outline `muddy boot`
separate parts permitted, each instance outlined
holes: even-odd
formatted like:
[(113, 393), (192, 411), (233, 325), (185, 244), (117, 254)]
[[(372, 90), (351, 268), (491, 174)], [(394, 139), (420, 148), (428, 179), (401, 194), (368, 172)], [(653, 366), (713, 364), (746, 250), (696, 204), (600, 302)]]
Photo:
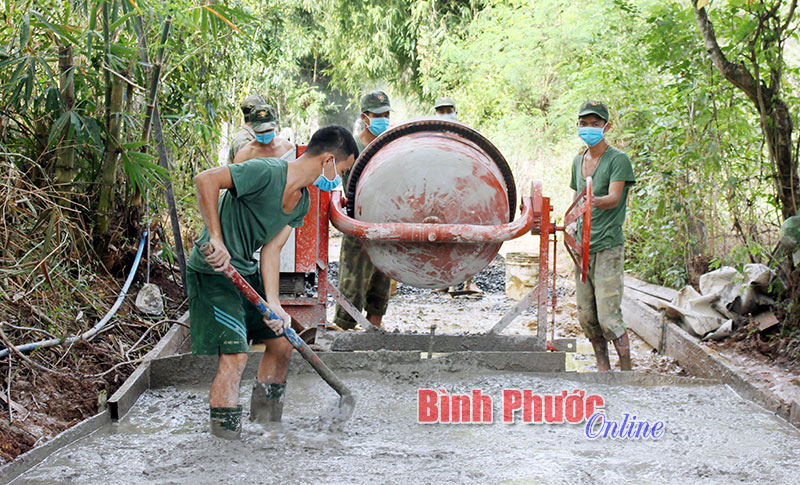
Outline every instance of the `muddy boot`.
[(601, 372), (610, 371), (610, 366), (607, 343), (604, 337), (600, 336), (595, 338), (590, 339), (596, 358), (597, 364), (597, 370)]
[(233, 408), (221, 407), (210, 407), (210, 431), (212, 435), (229, 440), (236, 440), (240, 439), (241, 431), (241, 424), (242, 406), (231, 407)]
[(251, 397), (250, 406), (250, 414), (249, 419), (262, 425), (281, 421), (286, 383), (264, 383), (254, 379), (254, 385)]
[(629, 337), (627, 332), (618, 338), (613, 340), (614, 345), (619, 357), (620, 369), (623, 371), (632, 371), (632, 363), (630, 353)]

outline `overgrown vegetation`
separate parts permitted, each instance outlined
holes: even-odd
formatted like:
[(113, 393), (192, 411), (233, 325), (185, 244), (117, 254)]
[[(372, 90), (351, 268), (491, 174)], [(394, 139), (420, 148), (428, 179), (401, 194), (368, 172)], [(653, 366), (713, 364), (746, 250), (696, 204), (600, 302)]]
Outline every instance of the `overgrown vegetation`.
[[(334, 121), (350, 127), (359, 93), (377, 86), (388, 90), (397, 109), (393, 119), (431, 114), (430, 101), (444, 93), (457, 99), (459, 118), (485, 133), (510, 160), (519, 188), (541, 179), (558, 212), (569, 205), (569, 160), (582, 147), (575, 134), (576, 108), (587, 98), (603, 99), (612, 109), (612, 142), (631, 154), (638, 180), (630, 200), (626, 250), (629, 269), (650, 281), (676, 287), (692, 282), (710, 268), (761, 261), (778, 269), (786, 285), (780, 304), (782, 355), (796, 360), (800, 329), (800, 277), (775, 246), (780, 222), (797, 211), (798, 113), (800, 55), (796, 1), (755, 0), (605, 0), (588, 3), (571, 0), (415, 0), (237, 1), (219, 2), (104, 0), (7, 0), (0, 11), (0, 159), (2, 166), (2, 314), (8, 338), (16, 344), (39, 339), (45, 331), (61, 337), (84, 331), (102, 315), (120, 284), (111, 282), (127, 273), (143, 228), (170, 227), (163, 195), (167, 180), (173, 184), (187, 242), (199, 228), (191, 180), (198, 171), (216, 164), (220, 146), (240, 122), (239, 102), (250, 92), (264, 93), (296, 140), (306, 140), (315, 127)], [(59, 368), (81, 367), (81, 355), (108, 357), (93, 361), (99, 372), (142, 355), (166, 326), (163, 322), (138, 344), (139, 335), (152, 326), (124, 307), (110, 337), (72, 348), (37, 352), (31, 358)], [(23, 361), (0, 369), (23, 381), (40, 372)], [(159, 160), (156, 142), (162, 124), (166, 159)], [(166, 228), (165, 254), (176, 244)], [(129, 365), (116, 370), (117, 381), (133, 368)], [(152, 224), (142, 218), (146, 212), (156, 215)], [(113, 382), (96, 387), (113, 391)]]

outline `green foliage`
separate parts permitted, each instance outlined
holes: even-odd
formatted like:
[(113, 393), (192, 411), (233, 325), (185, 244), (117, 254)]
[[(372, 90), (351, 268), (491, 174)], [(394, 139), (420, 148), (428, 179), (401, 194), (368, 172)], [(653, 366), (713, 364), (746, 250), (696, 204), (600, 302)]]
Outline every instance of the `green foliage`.
[[(0, 30), (0, 97), (10, 134), (2, 141), (23, 173), (51, 173), (59, 148), (74, 145), (78, 151), (74, 189), (93, 195), (107, 137), (106, 116), (122, 117), (120, 180), (116, 201), (123, 208), (129, 193), (155, 187), (164, 173), (153, 161), (153, 146), (139, 147), (150, 68), (140, 60), (137, 27), (140, 18), (150, 61), (156, 57), (163, 18), (172, 14), (172, 32), (166, 42), (159, 101), (182, 212), (191, 218), (193, 174), (216, 163), (218, 147), (241, 118), (238, 103), (251, 92), (261, 92), (278, 110), (281, 127), (291, 127), (297, 140), (306, 140), (313, 128), (331, 120), (349, 125), (361, 91), (384, 85), (412, 116), (429, 114), (432, 99), (445, 93), (457, 99), (459, 118), (486, 134), (508, 158), (522, 192), (534, 178), (541, 180), (558, 213), (570, 203), (569, 162), (583, 146), (574, 134), (577, 105), (589, 98), (604, 100), (611, 108), (611, 142), (631, 155), (638, 181), (630, 196), (627, 252), (630, 269), (654, 281), (678, 285), (690, 280), (689, 263), (699, 254), (715, 263), (728, 265), (734, 259), (762, 260), (773, 243), (780, 215), (772, 166), (752, 101), (733, 88), (714, 70), (699, 36), (692, 6), (680, 0), (604, 0), (590, 3), (567, 0), (448, 0), (326, 1), (282, 0), (267, 3), (248, 0), (202, 5), (182, 0), (166, 4), (125, 0), (74, 0), (67, 3), (18, 1), (5, 5), (15, 20)], [(772, 2), (726, 2), (706, 6), (727, 56), (752, 62), (764, 78), (779, 76), (783, 94), (795, 117), (799, 106), (800, 52), (795, 19), (788, 23), (780, 49), (760, 39), (756, 20)], [(76, 65), (64, 77), (75, 82), (75, 106), (68, 110), (59, 85), (58, 47), (71, 45)], [(123, 113), (104, 113), (107, 70), (127, 79)], [(103, 7), (109, 4), (109, 53), (104, 46)]]

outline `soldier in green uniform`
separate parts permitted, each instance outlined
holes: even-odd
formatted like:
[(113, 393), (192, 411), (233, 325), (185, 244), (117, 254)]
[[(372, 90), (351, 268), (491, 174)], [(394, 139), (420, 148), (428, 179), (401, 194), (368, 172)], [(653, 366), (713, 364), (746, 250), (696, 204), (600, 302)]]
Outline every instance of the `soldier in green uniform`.
[[(366, 310), (368, 321), (380, 328), (383, 316), (386, 312), (390, 295), (391, 279), (378, 270), (372, 263), (355, 238), (344, 234), (340, 253), (339, 290), (359, 311)], [(388, 96), (383, 91), (372, 91), (362, 97), (360, 103), (361, 111), (360, 118), (364, 126), (362, 130), (355, 138), (360, 152), (388, 128), (391, 108)], [(340, 328), (353, 329), (357, 324), (344, 308), (337, 304), (334, 321)], [(347, 173), (344, 179), (344, 188), (347, 188)]]
[(269, 105), (256, 105), (251, 111), (248, 118), (256, 138), (243, 145), (236, 155), (231, 163), (239, 163), (254, 158), (281, 158), (292, 161), (295, 157), (296, 147), (287, 140), (276, 135), (278, 123), (274, 108)]
[(587, 177), (591, 176), (593, 181), (593, 197), (591, 224), (589, 273), (586, 283), (580, 283), (580, 272), (576, 270), (576, 293), (579, 323), (592, 344), (597, 361), (598, 371), (610, 371), (607, 342), (612, 341), (618, 353), (621, 370), (632, 370), (629, 341), (621, 310), (624, 269), (624, 236), (622, 228), (625, 218), (627, 194), (635, 179), (630, 159), (626, 154), (605, 142), (604, 135), (610, 128), (608, 108), (600, 101), (588, 101), (580, 107), (578, 118), (578, 136), (589, 146), (573, 159), (570, 187), (578, 194), (584, 189)]
[(785, 248), (792, 257), (793, 266), (800, 266), (800, 215), (796, 215), (786, 219), (782, 224), (779, 235), (779, 243), (781, 247)]
[(255, 94), (251, 94), (245, 98), (241, 105), (241, 109), (244, 117), (245, 122), (240, 127), (234, 136), (230, 144), (228, 154), (228, 163), (233, 163), (235, 157), (239, 150), (251, 141), (255, 139), (255, 133), (253, 130), (252, 125), (249, 119), (249, 114), (255, 106), (267, 104), (261, 95)]
[[(333, 125), (318, 130), (312, 137), (304, 154), (292, 162), (275, 158), (255, 158), (239, 164), (227, 165), (203, 171), (195, 177), (198, 202), (205, 226), (190, 255), (187, 266), (187, 288), (189, 303), (192, 353), (219, 355), (218, 371), (210, 389), (210, 426), (212, 434), (233, 440), (239, 437), (242, 408), (238, 405), (239, 383), (247, 360), (248, 340), (263, 343), (266, 347), (259, 366), (251, 400), (250, 419), (262, 423), (280, 420), (289, 358), (293, 348), (287, 340), (279, 337), (290, 323), (290, 318), (280, 305), (278, 290), (280, 252), (293, 228), (301, 226), (310, 204), (307, 186), (313, 183), (322, 190), (331, 190), (339, 184), (341, 174), (351, 166), (359, 151), (351, 133), (342, 127)], [(227, 278), (219, 273), (230, 263), (260, 294), (281, 320), (273, 321), (264, 319), (254, 306), (246, 300)], [(214, 249), (207, 258), (199, 251), (199, 247), (208, 241)], [(260, 263), (256, 262), (252, 255), (260, 248)]]

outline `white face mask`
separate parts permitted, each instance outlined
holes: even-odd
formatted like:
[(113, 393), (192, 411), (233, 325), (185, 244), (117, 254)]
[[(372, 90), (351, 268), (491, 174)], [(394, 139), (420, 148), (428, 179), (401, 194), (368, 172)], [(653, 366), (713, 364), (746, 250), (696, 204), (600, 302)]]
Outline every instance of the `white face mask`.
[(457, 113), (455, 112), (451, 112), (453, 113), (439, 114), (437, 112), (436, 116), (438, 117), (450, 119), (455, 120), (457, 120)]

